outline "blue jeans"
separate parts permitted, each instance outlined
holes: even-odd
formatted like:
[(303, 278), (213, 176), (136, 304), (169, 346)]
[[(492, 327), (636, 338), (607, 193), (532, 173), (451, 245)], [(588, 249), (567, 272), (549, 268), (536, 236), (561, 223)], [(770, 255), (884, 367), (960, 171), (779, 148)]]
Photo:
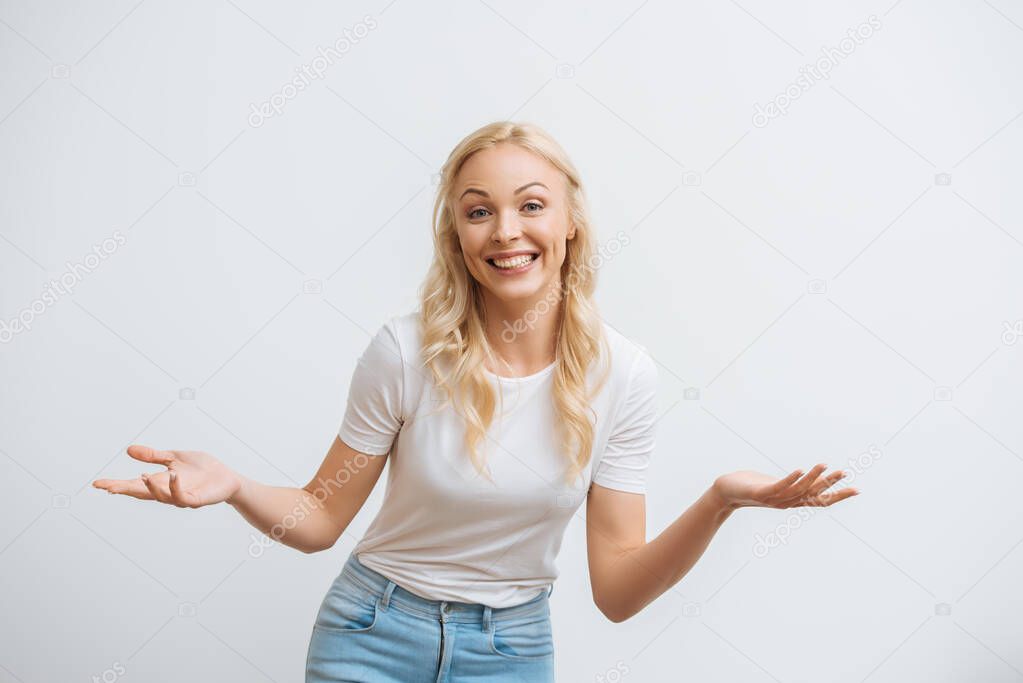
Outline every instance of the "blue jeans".
[(554, 587), (523, 604), (501, 609), (474, 603), (426, 600), (362, 564), (352, 553), (328, 591), (317, 614), (307, 654), (305, 683), (456, 683), (470, 680), (476, 683), (512, 682), (547, 683), (554, 681), (554, 651), (548, 599)]

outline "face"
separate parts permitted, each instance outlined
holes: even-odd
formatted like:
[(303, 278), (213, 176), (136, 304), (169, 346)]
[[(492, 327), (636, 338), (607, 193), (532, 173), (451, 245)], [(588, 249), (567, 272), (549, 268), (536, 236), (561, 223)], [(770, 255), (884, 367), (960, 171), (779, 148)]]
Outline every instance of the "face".
[(574, 230), (570, 225), (566, 191), (567, 179), (556, 167), (532, 152), (511, 143), (501, 143), (475, 153), (464, 163), (454, 182), (454, 198), (455, 222), (465, 263), (469, 271), (489, 295), (503, 302), (530, 302), (545, 295), (549, 288), (558, 286), (566, 251), (566, 240), (574, 237)]

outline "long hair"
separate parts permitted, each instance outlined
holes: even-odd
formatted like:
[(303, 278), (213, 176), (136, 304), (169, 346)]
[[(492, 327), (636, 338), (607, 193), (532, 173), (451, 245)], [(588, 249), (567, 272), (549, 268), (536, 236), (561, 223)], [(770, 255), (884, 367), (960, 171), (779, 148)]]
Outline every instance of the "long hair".
[[(461, 167), (472, 154), (500, 143), (513, 143), (547, 160), (564, 174), (567, 180), (567, 204), (574, 237), (567, 241), (560, 288), (541, 299), (530, 313), (549, 315), (551, 295), (559, 299), (553, 393), (560, 448), (567, 458), (566, 483), (571, 484), (590, 463), (596, 415), (589, 404), (607, 378), (609, 366), (608, 345), (600, 318), (592, 298), (596, 282), (592, 265), (595, 252), (595, 240), (589, 218), (588, 206), (578, 172), (561, 146), (546, 132), (534, 124), (499, 121), (480, 127), (457, 144), (442, 167), (432, 215), (434, 258), (419, 292), (423, 360), (446, 395), (445, 405), (451, 403), (466, 421), (465, 444), (476, 470), (492, 482), (478, 449), (494, 417), (497, 393), (484, 371), (484, 361), (495, 357), (485, 334), (486, 313), (480, 285), (467, 269), (458, 239), (454, 210), (454, 181)], [(599, 358), (607, 359), (603, 376), (588, 388), (588, 371)]]

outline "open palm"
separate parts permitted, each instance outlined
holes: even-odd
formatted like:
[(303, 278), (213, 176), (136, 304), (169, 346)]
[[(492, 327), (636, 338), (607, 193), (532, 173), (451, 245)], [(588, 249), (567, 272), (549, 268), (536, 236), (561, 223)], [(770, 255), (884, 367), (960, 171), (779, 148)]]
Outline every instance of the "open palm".
[(106, 490), (110, 493), (122, 494), (145, 500), (155, 500), (180, 507), (196, 508), (228, 500), (240, 488), (241, 480), (235, 472), (207, 453), (198, 451), (163, 451), (140, 445), (130, 445), (127, 450), (128, 455), (143, 462), (162, 465), (168, 469), (155, 473), (144, 473), (132, 480), (98, 479), (91, 484), (95, 487)]
[(722, 475), (714, 483), (714, 489), (730, 507), (753, 507), (786, 508), (800, 506), (827, 506), (860, 493), (856, 489), (846, 488), (831, 492), (825, 491), (845, 476), (844, 472), (839, 470), (823, 476), (826, 466), (819, 463), (804, 475), (802, 470), (797, 470), (781, 479), (757, 472), (745, 470)]

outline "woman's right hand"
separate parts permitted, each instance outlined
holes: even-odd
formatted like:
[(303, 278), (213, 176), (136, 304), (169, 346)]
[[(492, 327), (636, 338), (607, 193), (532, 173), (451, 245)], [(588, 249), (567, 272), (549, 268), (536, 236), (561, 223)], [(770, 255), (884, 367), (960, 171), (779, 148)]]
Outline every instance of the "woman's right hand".
[(128, 455), (143, 462), (167, 466), (167, 470), (155, 473), (144, 473), (132, 480), (98, 479), (91, 483), (95, 487), (112, 493), (122, 494), (145, 500), (155, 500), (180, 507), (195, 508), (227, 501), (238, 492), (242, 484), (242, 477), (209, 454), (198, 451), (160, 451), (146, 446), (132, 445), (127, 448)]

